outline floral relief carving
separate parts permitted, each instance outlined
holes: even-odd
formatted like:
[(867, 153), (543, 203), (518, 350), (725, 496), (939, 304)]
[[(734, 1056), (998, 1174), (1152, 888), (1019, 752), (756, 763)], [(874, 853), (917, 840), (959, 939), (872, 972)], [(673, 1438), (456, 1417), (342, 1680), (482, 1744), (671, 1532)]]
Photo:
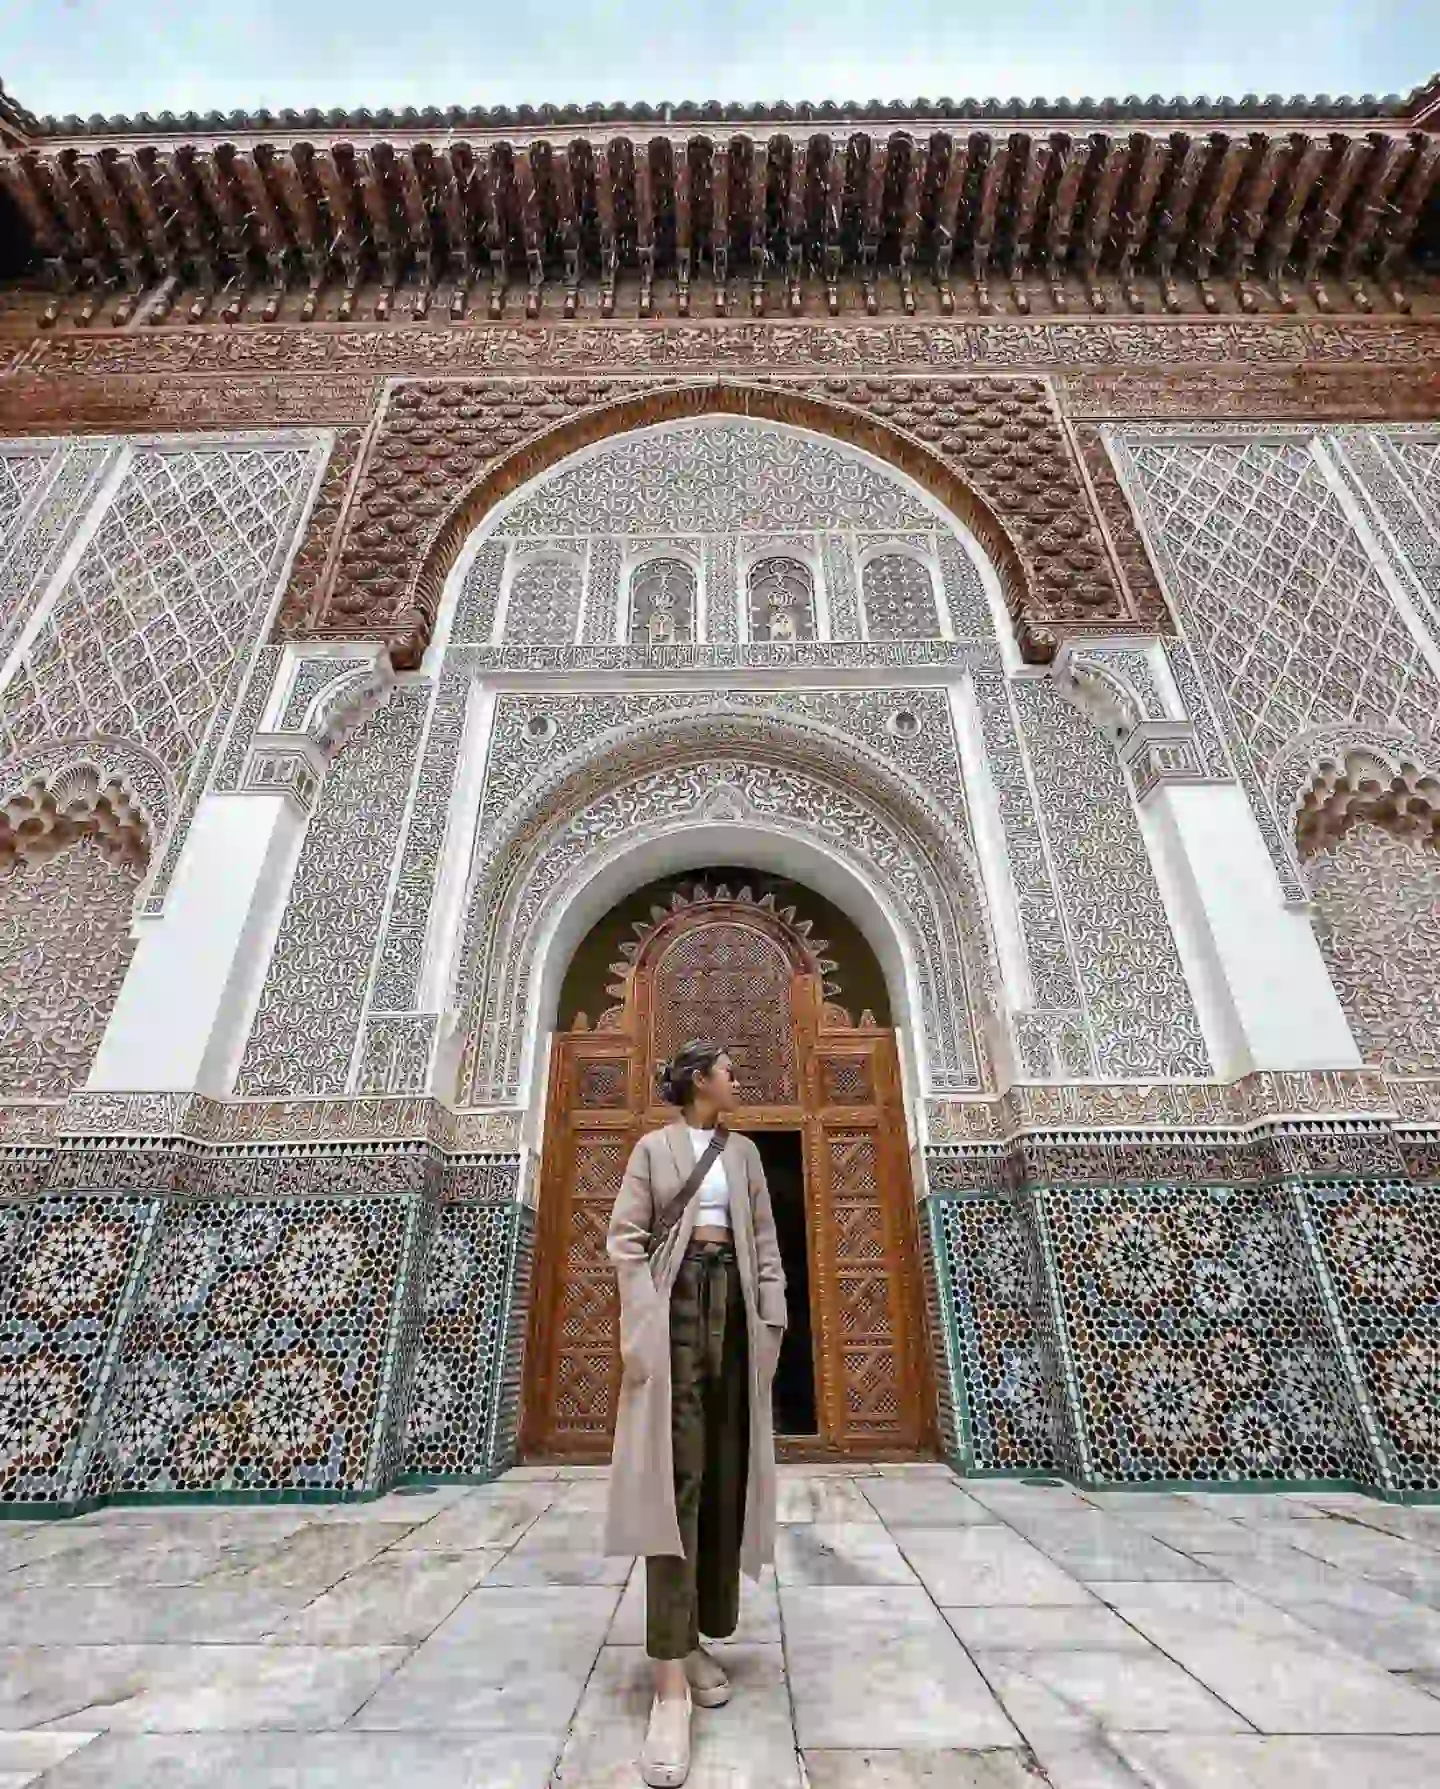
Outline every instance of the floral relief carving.
[(1079, 978), (1087, 1027), (1101, 1078), (1210, 1074), (1211, 1066), (1185, 976), (1134, 809), (1113, 750), (1089, 718), (1063, 696), (1053, 683), (1030, 677), (1015, 683), (1013, 691), (1037, 788), (1041, 818)]
[(10, 1097), (61, 1097), (85, 1077), (136, 945), (128, 931), (141, 876), (135, 867), (106, 855), (92, 836), (80, 836), (45, 862), (21, 861), (0, 874), (0, 1088)]
[(382, 923), (407, 794), (418, 753), (430, 691), (414, 687), (395, 691), (387, 704), (366, 722), (328, 776), (304, 843), (236, 1087), (246, 1094), (308, 1094), (346, 1090), (373, 954)]
[(1423, 838), (1401, 837), (1365, 818), (1324, 844), (1306, 863), (1316, 908), (1316, 934), (1335, 988), (1365, 1060), (1400, 1075), (1433, 1073), (1440, 1069), (1440, 850)]
[[(414, 665), (432, 626), (446, 576), (464, 541), (494, 503), (579, 448), (653, 424), (738, 411), (796, 425), (875, 454), (926, 487), (974, 533), (993, 560), (1028, 652), (1047, 657), (1057, 642), (1053, 623), (1106, 616), (1133, 621), (1080, 476), (1078, 462), (1040, 379), (773, 380), (747, 387), (711, 383), (632, 390), (617, 380), (417, 382), (397, 386), (360, 484), (323, 632), (385, 632), (401, 666)], [(564, 504), (553, 505), (542, 484), (504, 519), (507, 533), (516, 515), (549, 538), (576, 530)], [(600, 477), (605, 453), (582, 458), (573, 469), (576, 480)], [(764, 531), (773, 533), (816, 517), (770, 513)], [(705, 532), (687, 509), (663, 533)], [(906, 497), (921, 526), (934, 524), (928, 506)], [(619, 511), (627, 519), (639, 513), (628, 498)], [(662, 502), (662, 516), (678, 502), (672, 491)], [(625, 453), (664, 452), (626, 443)]]
[(579, 620), (583, 579), (582, 567), (572, 557), (546, 556), (522, 560), (512, 576), (506, 612), (505, 638), (526, 643), (566, 643), (574, 641)]

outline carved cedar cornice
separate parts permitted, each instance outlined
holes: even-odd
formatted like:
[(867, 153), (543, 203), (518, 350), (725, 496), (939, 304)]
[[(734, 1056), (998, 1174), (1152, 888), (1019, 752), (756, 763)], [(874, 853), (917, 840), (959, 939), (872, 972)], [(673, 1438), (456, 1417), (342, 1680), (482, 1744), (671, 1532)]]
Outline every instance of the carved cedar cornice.
[[(705, 309), (729, 316), (747, 288), (752, 312), (764, 312), (777, 271), (788, 310), (1029, 312), (1037, 298), (1055, 310), (1278, 311), (1297, 304), (1283, 277), (1293, 268), (1314, 308), (1403, 308), (1437, 247), (1433, 140), (1399, 101), (1355, 105), (1081, 106), (1059, 111), (1001, 107), (740, 109), (721, 129), (722, 108), (529, 113), (294, 114), (50, 124), (0, 145), (0, 169), (34, 265), (81, 295), (40, 319), (85, 326), (107, 292), (162, 287), (180, 265), (188, 296), (173, 312), (176, 325), (203, 320), (220, 290), (224, 320), (388, 320), (401, 285), (412, 289), (411, 315), (428, 315), (431, 289), (444, 282), (450, 319), (466, 317), (474, 271), (489, 269), (488, 315), (505, 315), (511, 284), (525, 292), (525, 314), (686, 315), (701, 258), (713, 278)], [(139, 163), (161, 192), (162, 231), (132, 195), (113, 164)]]

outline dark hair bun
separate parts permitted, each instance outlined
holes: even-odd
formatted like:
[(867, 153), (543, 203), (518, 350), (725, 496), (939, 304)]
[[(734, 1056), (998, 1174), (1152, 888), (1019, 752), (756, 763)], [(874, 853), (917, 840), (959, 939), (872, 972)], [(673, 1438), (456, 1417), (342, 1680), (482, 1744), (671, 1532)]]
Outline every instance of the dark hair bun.
[(663, 1102), (682, 1107), (689, 1104), (694, 1095), (694, 1084), (697, 1076), (707, 1074), (726, 1051), (724, 1046), (695, 1040), (685, 1045), (669, 1062), (661, 1067), (658, 1076), (658, 1093)]

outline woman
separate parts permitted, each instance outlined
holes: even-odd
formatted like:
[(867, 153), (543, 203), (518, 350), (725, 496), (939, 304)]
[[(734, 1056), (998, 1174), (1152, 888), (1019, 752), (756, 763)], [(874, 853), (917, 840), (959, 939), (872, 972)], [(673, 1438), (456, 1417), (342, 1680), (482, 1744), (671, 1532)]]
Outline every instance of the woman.
[(755, 1578), (773, 1556), (775, 1477), (770, 1392), (786, 1318), (784, 1278), (766, 1180), (755, 1143), (727, 1131), (723, 1121), (738, 1099), (731, 1063), (723, 1048), (694, 1041), (661, 1071), (660, 1095), (682, 1111), (679, 1120), (641, 1139), (631, 1155), (611, 1218), (607, 1245), (619, 1282), (622, 1381), (609, 1488), (605, 1551), (646, 1556), (647, 1650), (654, 1663), (654, 1698), (640, 1762), (647, 1785), (679, 1786), (689, 1773), (691, 1699), (708, 1708), (728, 1701), (730, 1684), (719, 1664), (700, 1646), (700, 1633), (719, 1639), (733, 1633), (738, 1618), (740, 1570)]

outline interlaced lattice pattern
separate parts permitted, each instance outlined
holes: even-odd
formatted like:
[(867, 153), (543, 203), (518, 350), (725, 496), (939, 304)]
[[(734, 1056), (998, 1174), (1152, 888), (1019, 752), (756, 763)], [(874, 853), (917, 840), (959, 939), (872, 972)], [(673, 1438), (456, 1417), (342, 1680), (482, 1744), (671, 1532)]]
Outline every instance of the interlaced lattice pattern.
[(724, 1038), (747, 1104), (791, 1104), (798, 1098), (790, 1010), (792, 966), (778, 945), (761, 931), (742, 924), (716, 920), (683, 933), (662, 953), (655, 970), (653, 1054), (655, 1061), (668, 1060), (691, 1038)]
[(576, 562), (567, 558), (545, 558), (524, 563), (517, 568), (511, 586), (505, 624), (505, 639), (518, 644), (568, 644), (574, 640), (578, 623), (582, 589), (582, 571)]
[(798, 560), (782, 557), (771, 557), (757, 561), (750, 571), (748, 579), (750, 629), (752, 639), (758, 641), (808, 640), (815, 636), (813, 583), (808, 568)]
[(0, 1091), (11, 1098), (63, 1097), (84, 1078), (135, 948), (128, 926), (141, 871), (104, 850), (93, 836), (82, 836), (45, 862), (20, 861), (0, 877)]
[(933, 585), (929, 570), (918, 560), (906, 554), (886, 554), (867, 561), (862, 572), (862, 588), (868, 638), (879, 641), (935, 638), (939, 632)]
[(95, 534), (0, 701), (0, 740), (7, 752), (21, 752), (41, 737), (101, 732), (139, 739), (172, 768), (191, 758), (214, 711), (256, 605), (267, 596), (274, 560), (304, 483), (309, 451), (304, 447), (195, 452), (139, 451)]
[(1393, 442), (1397, 454), (1411, 476), (1415, 485), (1430, 507), (1432, 526), (1440, 531), (1440, 438), (1433, 441), (1415, 441), (1401, 440)]
[(1400, 1075), (1440, 1073), (1440, 854), (1422, 841), (1400, 837), (1367, 821), (1352, 826), (1310, 860), (1309, 871), (1316, 908), (1316, 932), (1331, 978), (1365, 1060)]
[(45, 475), (49, 462), (49, 455), (28, 453), (16, 455), (8, 454), (0, 455), (0, 544), (4, 539), (11, 525)]
[(1174, 568), (1192, 640), (1209, 658), (1244, 740), (1263, 769), (1296, 734), (1309, 727), (1348, 721), (1372, 725), (1399, 725), (1425, 738), (1434, 730), (1440, 688), (1308, 445), (1303, 442), (1140, 442), (1133, 446), (1134, 463), (1152, 516)]
[(672, 558), (658, 558), (645, 562), (633, 575), (630, 596), (631, 617), (630, 636), (633, 643), (651, 645), (689, 642), (694, 640), (696, 581), (694, 572), (686, 562)]

